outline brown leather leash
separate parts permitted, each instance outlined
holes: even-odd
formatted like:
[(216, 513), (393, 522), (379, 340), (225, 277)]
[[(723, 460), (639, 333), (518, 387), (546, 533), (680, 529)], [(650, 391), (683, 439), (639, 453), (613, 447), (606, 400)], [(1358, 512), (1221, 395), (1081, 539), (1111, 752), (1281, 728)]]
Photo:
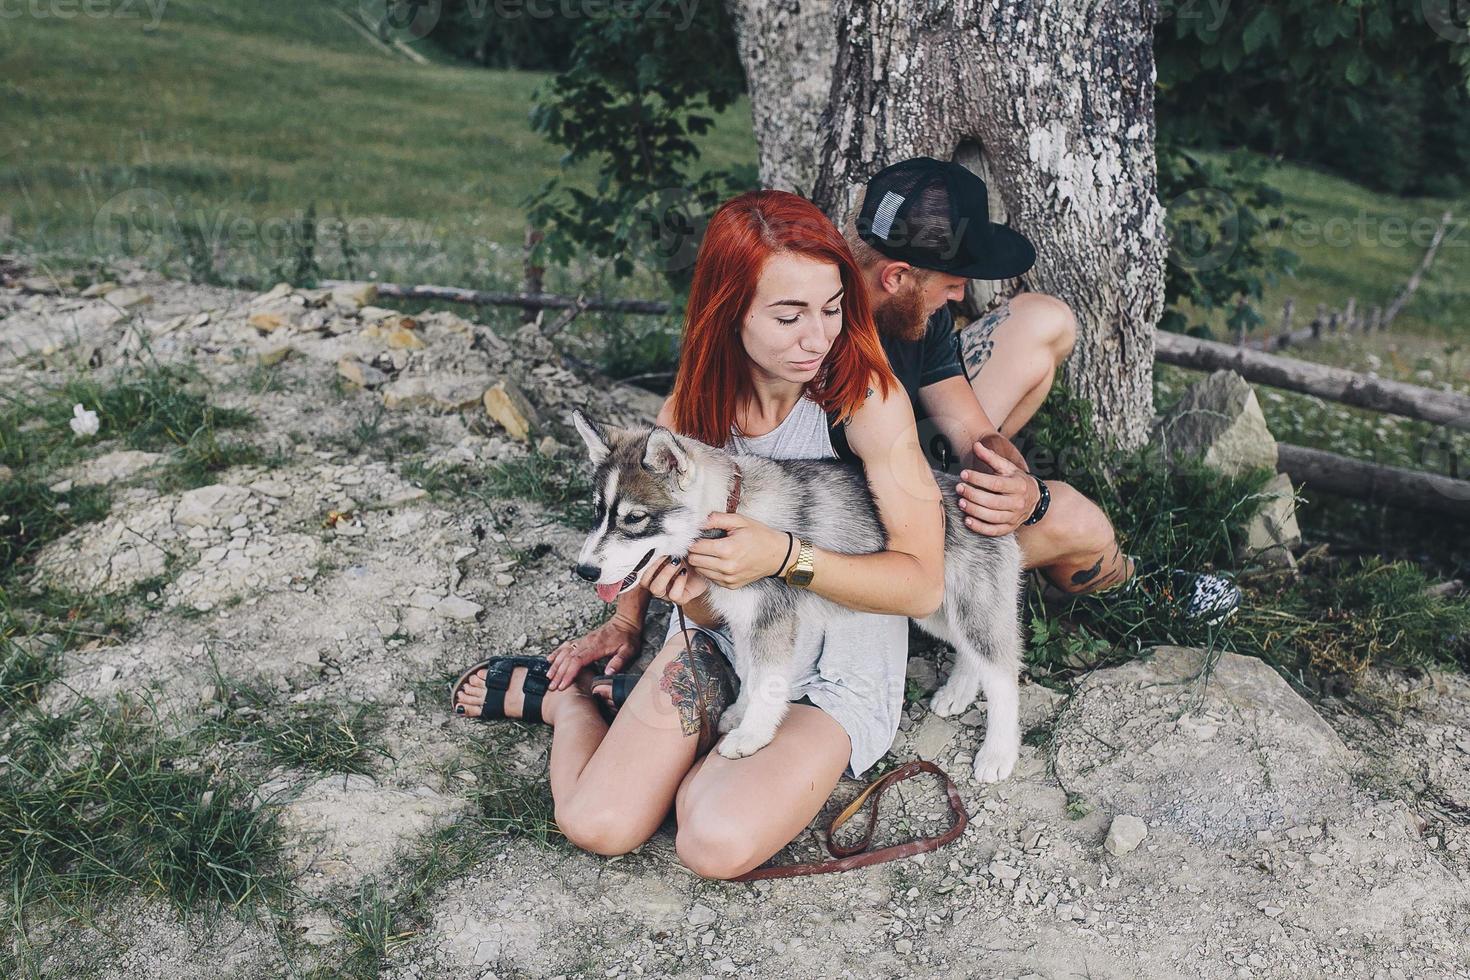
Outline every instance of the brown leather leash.
[[(936, 850), (960, 837), (967, 827), (969, 818), (954, 782), (943, 770), (928, 761), (916, 760), (902, 765), (869, 784), (848, 806), (829, 823), (826, 832), (828, 851), (834, 856), (832, 860), (759, 868), (733, 879), (741, 882), (796, 877), (844, 871), (878, 864)], [(878, 805), (884, 792), (892, 786), (922, 772), (929, 772), (943, 779), (953, 820), (951, 826), (943, 833), (869, 851), (871, 840), (878, 824)], [(839, 845), (834, 838), (836, 831), (862, 808), (869, 799), (871, 803), (866, 830), (853, 845)]]
[[(759, 868), (733, 879), (740, 882), (808, 876), (856, 869), (933, 851), (957, 839), (967, 828), (969, 817), (954, 781), (939, 767), (927, 761), (916, 760), (901, 765), (866, 786), (846, 808), (831, 820), (826, 830), (826, 845), (834, 860)], [(894, 785), (923, 772), (932, 773), (943, 780), (952, 817), (951, 826), (941, 834), (868, 851), (878, 824), (878, 807), (884, 793)], [(861, 810), (867, 801), (872, 801), (865, 831), (853, 845), (839, 845), (834, 838), (837, 830)], [(735, 463), (732, 484), (727, 500), (727, 513), (735, 513), (741, 497), (743, 478), (739, 465)], [(687, 651), (693, 663), (693, 652), (689, 649), (688, 630), (682, 608), (676, 606)], [(701, 698), (701, 732), (708, 728), (710, 721), (704, 714)]]

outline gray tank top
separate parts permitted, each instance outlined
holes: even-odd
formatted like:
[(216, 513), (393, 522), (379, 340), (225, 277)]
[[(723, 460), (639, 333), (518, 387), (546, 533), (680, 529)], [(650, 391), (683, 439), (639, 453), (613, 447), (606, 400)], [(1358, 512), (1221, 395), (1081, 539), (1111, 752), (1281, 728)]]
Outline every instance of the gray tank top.
[(756, 436), (743, 436), (732, 432), (727, 448), (737, 452), (773, 459), (817, 459), (837, 457), (829, 435), (827, 416), (818, 404), (803, 394), (785, 418), (770, 432)]
[[(819, 650), (814, 671), (793, 679), (792, 700), (806, 697), (836, 720), (851, 739), (848, 773), (856, 778), (883, 756), (894, 741), (902, 709), (908, 647), (908, 626), (906, 617), (854, 611), (829, 622), (825, 632), (807, 624), (799, 627), (796, 646), (809, 654)], [(772, 459), (838, 459), (830, 437), (828, 417), (818, 404), (803, 395), (785, 419), (772, 431), (755, 437), (732, 434), (727, 449)], [(726, 628), (707, 630), (727, 657), (733, 657), (733, 643)], [(667, 639), (677, 632), (677, 617), (671, 617)]]

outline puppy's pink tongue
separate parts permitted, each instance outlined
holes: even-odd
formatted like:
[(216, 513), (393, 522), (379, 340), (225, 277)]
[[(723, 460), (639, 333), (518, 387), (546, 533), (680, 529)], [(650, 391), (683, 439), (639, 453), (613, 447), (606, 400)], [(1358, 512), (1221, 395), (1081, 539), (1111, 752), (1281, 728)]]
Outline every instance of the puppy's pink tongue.
[(595, 587), (596, 594), (603, 602), (612, 602), (618, 597), (621, 583), (611, 583), (607, 584), (597, 584)]

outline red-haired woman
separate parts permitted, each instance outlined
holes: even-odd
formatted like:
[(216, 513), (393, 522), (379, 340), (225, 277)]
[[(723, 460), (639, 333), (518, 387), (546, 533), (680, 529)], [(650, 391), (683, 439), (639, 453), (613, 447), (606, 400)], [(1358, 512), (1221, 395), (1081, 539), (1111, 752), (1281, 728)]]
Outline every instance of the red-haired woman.
[[(492, 663), (489, 688), (483, 670), (470, 673), (454, 694), (457, 713), (472, 717), (522, 717), (530, 688), (534, 714), (554, 726), (549, 772), (557, 824), (570, 841), (601, 855), (623, 854), (649, 839), (673, 806), (677, 823), (677, 854), (690, 869), (709, 878), (734, 878), (764, 862), (810, 824), (846, 769), (857, 777), (888, 750), (902, 709), (909, 617), (924, 617), (940, 605), (943, 586), (943, 521), (938, 488), (920, 450), (910, 403), (891, 374), (876, 333), (859, 270), (839, 230), (811, 203), (791, 193), (759, 190), (730, 200), (714, 214), (697, 257), (678, 377), (658, 421), (700, 441), (772, 458), (833, 458), (828, 413), (844, 418), (847, 443), (862, 460), (887, 532), (888, 551), (858, 557), (815, 550), (809, 589), (857, 612), (798, 635), (797, 644), (814, 655), (816, 670), (793, 684), (793, 703), (769, 746), (736, 761), (707, 751), (714, 739), (710, 720), (731, 698), (730, 637), (701, 598), (710, 581), (734, 589), (769, 575), (791, 559), (788, 533), (735, 514), (712, 513), (707, 526), (725, 529), (726, 537), (697, 541), (684, 565), (648, 568), (639, 588), (623, 595), (612, 622), (555, 650), (547, 663)], [(610, 656), (609, 675), (634, 655), (650, 595), (679, 604), (691, 626), (685, 637), (672, 622), (667, 640), (631, 690), (622, 690), (611, 726), (603, 717), (591, 662)]]

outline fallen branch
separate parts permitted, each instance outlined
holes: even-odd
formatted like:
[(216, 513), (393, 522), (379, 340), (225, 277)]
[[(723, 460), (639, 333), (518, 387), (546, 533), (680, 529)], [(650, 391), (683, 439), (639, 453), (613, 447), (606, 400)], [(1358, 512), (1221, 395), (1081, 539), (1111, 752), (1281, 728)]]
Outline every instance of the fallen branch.
[(1384, 314), (1382, 325), (1384, 329), (1388, 327), (1412, 297), (1417, 289), (1423, 276), (1432, 263), (1452, 220), (1452, 211), (1446, 210), (1421, 262), (1409, 279), (1400, 293), (1389, 305)]
[(1470, 482), (1428, 473), (1366, 462), (1311, 448), (1279, 444), (1278, 467), (1296, 484), (1304, 484), (1307, 491), (1317, 490), (1352, 498), (1390, 505), (1397, 508), (1430, 512), (1461, 518), (1470, 518)]
[(1224, 369), (1234, 370), (1249, 381), (1313, 395), (1329, 400), (1375, 411), (1386, 412), (1470, 431), (1470, 397), (1373, 377), (1351, 371), (1244, 349), (1221, 343), (1160, 331), (1155, 334), (1156, 359), (1164, 363), (1204, 371)]
[[(394, 283), (376, 283), (378, 294), (386, 298), (438, 300), (484, 306), (511, 306), (529, 310), (577, 308), (582, 302), (579, 298), (545, 294), (508, 293), (473, 290), (456, 287), (427, 285), (406, 286)], [(671, 304), (660, 301), (586, 298), (583, 310), (650, 315), (665, 315), (673, 311)], [(360, 281), (336, 280), (323, 280), (320, 285), (327, 288), (348, 285), (361, 285)]]

